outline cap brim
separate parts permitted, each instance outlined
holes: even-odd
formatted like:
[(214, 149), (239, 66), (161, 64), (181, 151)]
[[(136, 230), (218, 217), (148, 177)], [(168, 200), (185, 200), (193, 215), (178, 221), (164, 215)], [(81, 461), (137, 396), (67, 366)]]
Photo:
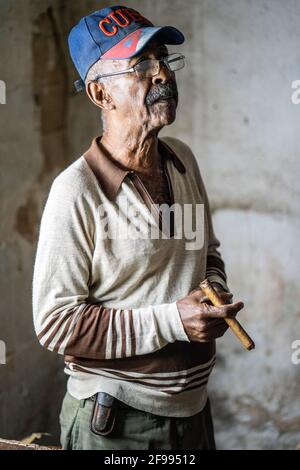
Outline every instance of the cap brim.
[(127, 36), (101, 56), (101, 59), (110, 59), (114, 60), (123, 59), (128, 59), (137, 55), (142, 51), (149, 42), (151, 40), (155, 37), (159, 39), (163, 44), (176, 45), (182, 44), (185, 39), (183, 34), (177, 29), (171, 26), (165, 26), (163, 27), (146, 27), (140, 28)]

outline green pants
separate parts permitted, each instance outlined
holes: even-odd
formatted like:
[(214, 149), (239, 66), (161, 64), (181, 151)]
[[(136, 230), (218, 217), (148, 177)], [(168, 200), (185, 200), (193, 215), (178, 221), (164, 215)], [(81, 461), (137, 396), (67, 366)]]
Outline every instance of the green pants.
[(94, 434), (90, 429), (90, 423), (94, 402), (89, 399), (77, 400), (67, 393), (64, 398), (60, 415), (61, 435), (61, 442), (63, 449), (84, 450), (154, 450), (158, 449), (167, 450), (194, 450), (215, 449), (213, 426), (210, 409), (209, 400), (201, 412), (189, 417), (180, 418), (164, 417), (135, 409), (119, 402), (115, 427), (111, 434), (105, 437)]

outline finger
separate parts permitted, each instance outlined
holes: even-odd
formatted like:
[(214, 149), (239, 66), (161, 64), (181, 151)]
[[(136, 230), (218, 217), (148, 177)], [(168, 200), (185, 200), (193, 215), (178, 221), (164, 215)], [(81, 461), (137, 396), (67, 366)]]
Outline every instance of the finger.
[(199, 289), (195, 289), (189, 294), (192, 295), (195, 300), (201, 303), (211, 303), (210, 299), (206, 296), (202, 290), (203, 289), (197, 288)]
[(233, 296), (233, 294), (232, 293), (222, 292), (224, 293), (220, 294), (221, 297), (228, 298), (232, 298)]
[(201, 298), (200, 303), (211, 303), (210, 299), (205, 295), (203, 295), (205, 296)]
[(225, 318), (228, 317), (228, 318), (233, 317), (242, 309), (244, 308), (244, 303), (240, 301), (237, 302), (229, 304), (227, 304), (221, 307), (225, 312)]
[(227, 293), (223, 292), (223, 293), (219, 295), (221, 299), (224, 303), (231, 303), (233, 298), (233, 294), (229, 293)]
[[(233, 296), (233, 294), (229, 292), (221, 291), (217, 290), (218, 295), (223, 303), (226, 304), (231, 303)], [(202, 303), (207, 303), (211, 304), (211, 302), (210, 300), (204, 293), (201, 289), (195, 289), (192, 293), (201, 291), (202, 295), (200, 294), (197, 300), (201, 302)]]
[(205, 322), (202, 327), (202, 330), (206, 332), (214, 330), (216, 328), (223, 328), (227, 329), (228, 327), (228, 326), (224, 319), (218, 319), (209, 318), (205, 319)]
[(201, 304), (200, 311), (203, 318), (223, 318), (235, 316), (239, 310), (241, 310), (244, 306), (243, 302), (237, 302), (230, 304), (226, 304), (219, 307), (215, 307), (205, 303)]

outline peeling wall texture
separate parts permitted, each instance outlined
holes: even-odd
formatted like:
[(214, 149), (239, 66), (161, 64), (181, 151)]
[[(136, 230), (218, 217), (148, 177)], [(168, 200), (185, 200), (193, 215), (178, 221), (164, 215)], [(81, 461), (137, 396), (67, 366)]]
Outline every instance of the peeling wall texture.
[[(177, 74), (181, 100), (176, 123), (162, 133), (181, 138), (191, 146), (197, 156), (211, 201), (216, 232), (222, 243), (222, 253), (226, 263), (230, 287), (236, 298), (244, 301), (246, 306), (239, 318), (256, 342), (256, 350), (250, 353), (243, 350), (229, 331), (218, 343), (218, 361), (210, 382), (210, 388), (218, 448), (224, 449), (295, 449), (300, 443), (299, 366), (291, 363), (292, 342), (300, 338), (299, 201), (299, 141), (300, 107), (291, 103), (291, 83), (300, 78), (299, 45), (300, 2), (293, 0), (243, 0), (135, 1), (128, 2), (158, 24), (173, 24), (185, 33), (186, 43), (180, 48), (187, 57), (187, 67)], [(0, 78), (7, 86), (7, 105), (0, 104), (0, 148), (1, 162), (0, 183), (1, 237), (0, 242), (1, 296), (0, 340), (5, 341), (7, 349), (6, 365), (0, 365), (0, 438), (19, 439), (34, 432), (49, 432), (58, 437), (58, 416), (65, 385), (62, 358), (40, 348), (33, 332), (31, 301), (32, 271), (40, 218), (50, 185), (56, 175), (87, 148), (91, 138), (101, 132), (98, 112), (84, 95), (74, 94), (72, 83), (77, 78), (68, 54), (66, 38), (69, 30), (83, 15), (116, 2), (89, 0), (0, 0)]]

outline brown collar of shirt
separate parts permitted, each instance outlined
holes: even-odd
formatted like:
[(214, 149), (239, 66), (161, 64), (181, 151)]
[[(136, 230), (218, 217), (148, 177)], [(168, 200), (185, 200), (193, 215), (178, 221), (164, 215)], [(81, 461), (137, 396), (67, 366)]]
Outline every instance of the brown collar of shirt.
[[(100, 183), (102, 189), (109, 200), (114, 201), (121, 185), (124, 179), (133, 170), (127, 170), (118, 165), (118, 162), (114, 161), (101, 143), (101, 136), (93, 139), (91, 146), (84, 155), (84, 157)], [(184, 174), (186, 171), (184, 164), (167, 144), (158, 139), (158, 146), (160, 154), (164, 160), (171, 160), (175, 167), (180, 173)]]

